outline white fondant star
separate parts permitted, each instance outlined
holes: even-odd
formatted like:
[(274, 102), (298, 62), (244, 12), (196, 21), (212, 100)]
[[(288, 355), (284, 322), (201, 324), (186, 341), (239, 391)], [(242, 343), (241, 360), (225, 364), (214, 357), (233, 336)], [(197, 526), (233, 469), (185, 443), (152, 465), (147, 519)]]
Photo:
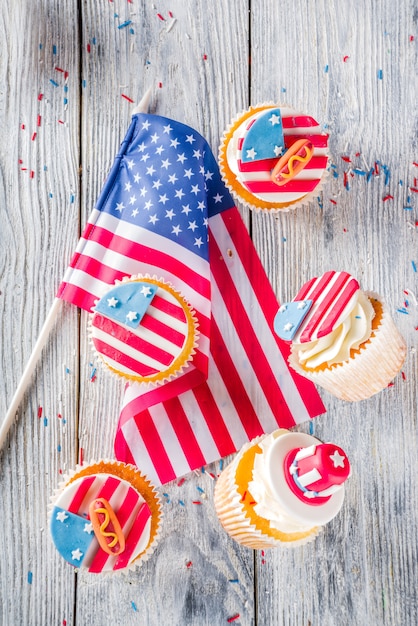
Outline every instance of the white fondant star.
[(65, 511), (60, 511), (56, 516), (56, 520), (61, 521), (59, 522), (64, 522), (68, 517), (68, 516)]
[(83, 554), (78, 547), (77, 549), (71, 552), (72, 558), (72, 560), (80, 560), (83, 555)]
[(84, 532), (91, 534), (93, 531), (93, 527), (91, 522), (84, 524)]
[(118, 300), (114, 297), (112, 297), (108, 299), (107, 298), (108, 306), (113, 308), (117, 306)]
[(333, 463), (335, 468), (340, 467), (344, 467), (344, 464), (345, 456), (343, 456), (337, 451), (339, 450), (335, 450), (335, 452), (330, 457)]
[(272, 114), (270, 118), (269, 117), (269, 121), (273, 126), (276, 125), (280, 124), (280, 116), (279, 116), (276, 114)]
[(306, 308), (306, 301), (300, 301), (297, 306), (297, 309), (302, 309)]
[(291, 322), (289, 322), (283, 327), (284, 331), (288, 332), (292, 330), (294, 326)]
[(150, 296), (152, 293), (152, 292), (151, 288), (144, 285), (141, 289), (140, 293), (146, 297)]
[(249, 149), (251, 150), (247, 150), (247, 158), (249, 158), (254, 159), (257, 153), (256, 152), (254, 148)]
[(283, 151), (283, 148), (281, 146), (277, 146), (277, 144), (274, 148), (274, 152), (275, 156), (279, 156), (282, 155)]
[(285, 303), (284, 305), (282, 305), (279, 309), (279, 313), (282, 313), (286, 311), (288, 307), (287, 306)]
[(137, 313), (133, 311), (129, 311), (127, 315), (126, 316), (128, 320), (132, 322), (133, 321), (136, 319), (138, 314)]

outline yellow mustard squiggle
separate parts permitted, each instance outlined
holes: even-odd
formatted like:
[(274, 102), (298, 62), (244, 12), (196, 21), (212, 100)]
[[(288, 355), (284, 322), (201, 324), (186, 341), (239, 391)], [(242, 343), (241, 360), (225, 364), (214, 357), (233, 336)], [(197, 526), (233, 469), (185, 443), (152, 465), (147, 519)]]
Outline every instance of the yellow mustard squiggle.
[(292, 178), (295, 174), (293, 164), (296, 160), (301, 163), (305, 163), (309, 161), (313, 152), (313, 151), (305, 146), (306, 153), (304, 157), (300, 156), (296, 154), (296, 155), (291, 156), (288, 162), (288, 173), (281, 173), (281, 178)]
[(101, 534), (105, 537), (114, 537), (108, 544), (110, 548), (114, 547), (118, 541), (118, 537), (116, 533), (112, 532), (105, 532), (105, 530), (109, 524), (110, 516), (106, 508), (101, 508), (95, 509), (96, 514), (100, 513), (104, 515), (105, 518), (101, 525), (99, 529)]

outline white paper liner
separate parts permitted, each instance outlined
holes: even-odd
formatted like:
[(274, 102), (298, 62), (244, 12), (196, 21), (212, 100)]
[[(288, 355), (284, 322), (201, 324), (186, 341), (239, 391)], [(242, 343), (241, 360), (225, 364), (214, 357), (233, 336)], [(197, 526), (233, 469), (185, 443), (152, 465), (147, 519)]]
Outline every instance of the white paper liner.
[[(305, 207), (313, 201), (316, 197), (322, 193), (324, 182), (329, 178), (329, 170), (325, 169), (318, 184), (314, 190), (287, 205), (280, 207), (275, 207), (273, 202), (269, 208), (257, 205), (257, 197), (253, 195), (254, 201), (252, 202), (241, 196), (239, 192), (230, 181), (230, 176), (223, 167), (223, 162), (226, 158), (227, 145), (230, 138), (229, 136), (233, 127), (241, 118), (245, 114), (252, 109), (257, 109), (261, 107), (284, 107), (293, 108), (286, 104), (280, 104), (273, 102), (265, 102), (251, 106), (235, 116), (225, 130), (222, 136), (218, 152), (218, 162), (221, 175), (224, 182), (233, 197), (241, 204), (256, 212), (265, 213), (275, 213), (288, 212), (297, 208)], [(235, 185), (242, 186), (236, 179)], [(222, 152), (225, 151), (225, 159)]]
[(236, 472), (238, 465), (246, 451), (264, 439), (268, 435), (261, 435), (243, 446), (233, 461), (221, 474), (215, 486), (214, 499), (215, 508), (220, 522), (228, 534), (239, 543), (253, 549), (263, 549), (284, 546), (293, 547), (305, 544), (315, 539), (323, 527), (317, 527), (311, 531), (310, 535), (302, 539), (291, 541), (281, 541), (273, 537), (266, 535), (252, 523), (246, 515), (242, 505), (242, 497), (238, 490), (238, 486), (235, 480)]
[[(160, 386), (180, 376), (192, 364), (194, 356), (198, 347), (200, 334), (199, 323), (194, 309), (179, 291), (168, 281), (156, 275), (142, 274), (127, 276), (109, 286), (108, 290), (113, 289), (115, 286), (129, 282), (144, 280), (150, 280), (158, 282), (162, 287), (167, 286), (177, 294), (184, 302), (187, 307), (193, 323), (193, 344), (190, 350), (183, 355), (181, 355), (184, 360), (179, 363), (176, 370), (168, 374), (162, 371), (157, 380), (140, 380), (132, 375), (129, 375), (108, 365), (102, 355), (97, 351), (93, 341), (93, 329), (92, 322), (94, 315), (94, 311), (89, 316), (88, 326), (89, 340), (90, 345), (93, 352), (98, 358), (98, 362), (102, 371), (128, 382), (132, 386), (136, 386), (142, 390), (150, 390)], [(95, 304), (99, 301), (98, 299)]]
[(295, 371), (340, 399), (348, 401), (357, 401), (366, 399), (386, 388), (399, 372), (405, 359), (406, 353), (406, 343), (400, 334), (387, 310), (384, 302), (379, 295), (373, 292), (365, 292), (368, 297), (379, 301), (382, 306), (382, 318), (379, 327), (373, 331), (374, 335), (364, 347), (350, 360), (324, 370), (310, 371), (300, 366), (296, 352), (292, 350), (287, 361)]
[[(161, 497), (154, 486), (143, 473), (140, 472), (136, 466), (111, 459), (101, 459), (98, 461), (91, 461), (82, 465), (76, 465), (74, 469), (69, 470), (62, 478), (58, 486), (51, 497), (48, 507), (48, 517), (49, 523), (55, 503), (59, 496), (72, 479), (82, 471), (91, 466), (96, 466), (102, 464), (117, 466), (119, 468), (127, 467), (139, 474), (146, 483), (149, 488), (158, 508), (159, 521), (153, 538), (141, 555), (128, 564), (125, 568), (117, 570), (106, 570), (99, 573), (89, 572), (87, 568), (82, 566), (73, 569), (77, 571), (82, 571), (93, 576), (115, 576), (124, 575), (142, 566), (151, 556), (154, 552), (160, 540), (163, 515), (163, 509)], [(119, 474), (115, 474), (116, 477), (120, 478)], [(108, 468), (107, 473), (112, 474)]]

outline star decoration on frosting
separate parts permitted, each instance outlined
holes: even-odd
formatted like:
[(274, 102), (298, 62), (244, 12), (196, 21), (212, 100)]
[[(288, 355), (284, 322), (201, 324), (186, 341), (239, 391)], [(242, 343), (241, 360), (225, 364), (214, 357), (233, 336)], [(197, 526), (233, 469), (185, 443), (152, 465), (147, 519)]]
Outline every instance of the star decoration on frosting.
[(91, 522), (84, 524), (84, 529), (83, 529), (85, 533), (89, 534), (93, 533), (93, 526)]
[(68, 516), (65, 511), (59, 511), (56, 516), (56, 520), (57, 520), (63, 523), (68, 517)]
[(152, 293), (152, 291), (150, 287), (144, 286), (141, 289), (140, 293), (146, 297), (150, 296)]
[(118, 300), (114, 297), (112, 297), (108, 299), (107, 298), (108, 306), (114, 308), (118, 304)]
[(72, 559), (75, 560), (79, 561), (83, 555), (83, 554), (78, 547), (77, 549), (71, 552)]
[(277, 125), (281, 123), (281, 119), (278, 115), (273, 113), (269, 119), (269, 121), (272, 125), (273, 126)]
[(274, 153), (276, 157), (281, 156), (283, 153), (283, 147), (276, 145), (274, 147)]
[(307, 303), (304, 299), (303, 301), (299, 301), (297, 305), (297, 309), (302, 310), (306, 308), (307, 304)]
[(257, 154), (253, 147), (249, 150), (247, 150), (247, 158), (255, 159), (255, 158)]
[(289, 322), (285, 324), (283, 328), (284, 330), (284, 331), (288, 332), (292, 330), (294, 326), (292, 323)]
[(335, 450), (335, 452), (330, 457), (333, 463), (335, 468), (340, 467), (344, 468), (344, 464), (345, 456), (343, 456), (337, 451), (339, 450)]
[(132, 321), (136, 320), (138, 314), (134, 311), (129, 311), (127, 315), (126, 316), (129, 321), (134, 322)]

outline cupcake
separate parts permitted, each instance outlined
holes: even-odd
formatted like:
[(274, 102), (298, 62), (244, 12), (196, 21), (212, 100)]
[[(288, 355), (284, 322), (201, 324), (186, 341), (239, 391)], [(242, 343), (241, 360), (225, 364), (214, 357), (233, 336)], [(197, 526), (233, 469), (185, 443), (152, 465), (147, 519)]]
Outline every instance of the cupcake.
[(197, 321), (194, 312), (183, 296), (164, 280), (145, 276), (134, 276), (117, 282), (95, 305), (91, 319), (91, 339), (95, 350), (106, 367), (114, 373), (130, 381), (158, 384), (175, 377), (186, 367), (194, 355), (198, 337)]
[(311, 279), (301, 289), (292, 302), (282, 305), (274, 320), (275, 330), (279, 337), (291, 342), (290, 365), (297, 372), (341, 399), (351, 401), (366, 399), (387, 387), (402, 367), (406, 353), (406, 345), (389, 314), (385, 304), (376, 293), (362, 291), (356, 279), (346, 272), (328, 271), (320, 277)]
[(231, 537), (241, 544), (254, 549), (262, 549), (284, 545), (299, 545), (314, 539), (324, 525), (336, 516), (342, 505), (344, 497), (344, 483), (350, 473), (350, 464), (342, 449), (330, 443), (323, 443), (311, 435), (279, 429), (271, 434), (258, 437), (243, 447), (232, 462), (221, 474), (215, 488), (215, 508), (221, 524)]
[(305, 204), (320, 191), (327, 167), (328, 135), (323, 132), (315, 119), (290, 107), (271, 104), (261, 104), (252, 107), (237, 117), (224, 133), (221, 142), (219, 153), (219, 166), (224, 181), (236, 199), (252, 209), (272, 211), (286, 210)]
[(78, 467), (74, 474), (65, 481), (54, 498), (50, 518), (50, 530), (55, 546), (63, 558), (72, 565), (92, 573), (113, 573), (140, 565), (147, 560), (154, 550), (158, 540), (162, 514), (160, 499), (151, 483), (134, 466), (114, 461), (100, 461), (100, 462)]

